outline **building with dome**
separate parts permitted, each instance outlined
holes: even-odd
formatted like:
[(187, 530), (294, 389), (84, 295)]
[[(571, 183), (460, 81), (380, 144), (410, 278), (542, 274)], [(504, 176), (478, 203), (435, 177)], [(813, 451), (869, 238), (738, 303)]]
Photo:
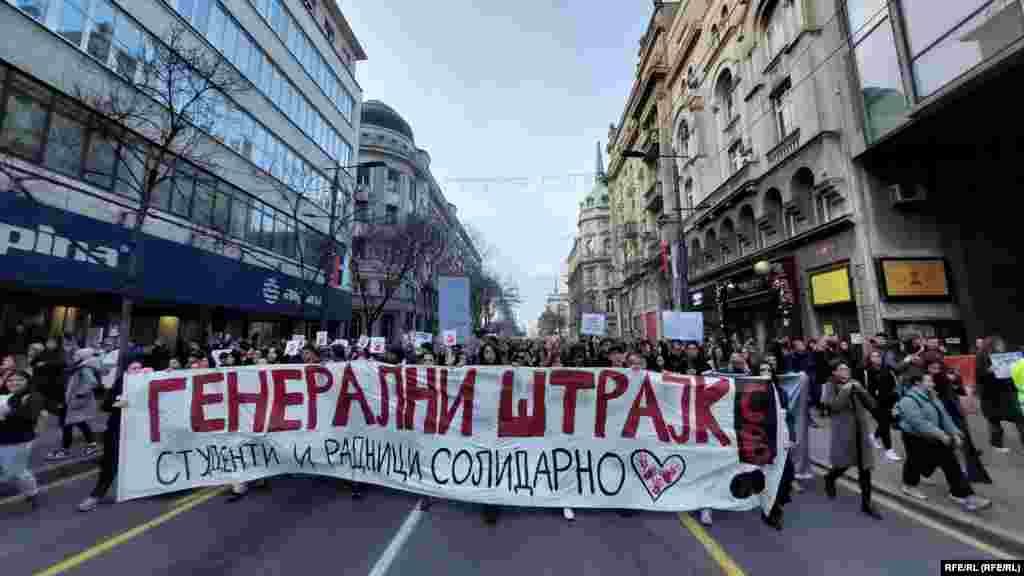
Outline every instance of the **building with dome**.
[[(451, 236), (455, 267), (464, 270), (481, 264), (481, 259), (467, 233), (458, 218), (456, 205), (448, 202), (430, 170), (431, 157), (426, 150), (417, 147), (412, 127), (395, 109), (378, 100), (370, 100), (363, 103), (361, 117), (359, 163), (384, 162), (385, 166), (358, 169), (354, 210), (368, 221), (398, 223), (409, 214), (432, 215), (455, 232)], [(423, 277), (398, 289), (385, 304), (381, 315), (367, 331), (362, 312), (364, 290), (370, 307), (378, 306), (384, 292), (381, 279), (368, 272), (364, 285), (353, 285), (352, 321), (349, 332), (350, 337), (357, 338), (362, 335), (387, 337), (389, 343), (400, 341), (401, 334), (414, 330), (437, 332), (438, 310), (437, 271), (424, 271)], [(358, 223), (353, 228), (353, 258), (366, 259), (374, 253), (364, 233), (368, 229)], [(372, 270), (372, 266), (363, 266), (360, 270)]]
[(618, 323), (614, 311), (614, 303), (608, 299), (612, 276), (612, 256), (613, 242), (610, 229), (609, 200), (600, 142), (597, 142), (594, 184), (580, 202), (577, 223), (577, 234), (569, 261), (570, 328), (572, 334), (578, 334), (582, 313), (602, 313), (606, 315), (608, 335), (618, 334)]

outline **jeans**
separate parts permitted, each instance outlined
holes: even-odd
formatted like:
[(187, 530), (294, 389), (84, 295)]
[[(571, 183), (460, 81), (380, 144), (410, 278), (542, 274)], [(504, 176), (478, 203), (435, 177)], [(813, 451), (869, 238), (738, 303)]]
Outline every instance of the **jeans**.
[(953, 449), (931, 439), (904, 433), (903, 438), (905, 448), (907, 455), (903, 468), (903, 484), (912, 487), (919, 485), (921, 474), (926, 474), (937, 467), (941, 468), (949, 486), (951, 495), (958, 498), (965, 498), (973, 493)]
[(0, 445), (0, 483), (14, 482), (23, 495), (34, 496), (39, 493), (37, 482), (29, 466), (33, 442), (21, 443), (23, 444)]

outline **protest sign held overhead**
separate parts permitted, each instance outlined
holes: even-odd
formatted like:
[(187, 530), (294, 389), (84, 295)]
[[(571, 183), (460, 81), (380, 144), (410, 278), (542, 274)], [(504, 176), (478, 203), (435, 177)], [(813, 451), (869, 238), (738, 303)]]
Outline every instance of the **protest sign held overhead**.
[(318, 331), (316, 335), (317, 343), (317, 347), (326, 347), (328, 344), (328, 331)]
[(444, 345), (450, 347), (456, 345), (457, 341), (457, 334), (455, 330), (447, 330), (443, 332), (443, 337)]
[(766, 380), (753, 378), (697, 377), (623, 369), (473, 367), (449, 368), (356, 362), (320, 365), (234, 368), (131, 375), (126, 379), (121, 442), (117, 491), (119, 500), (292, 473), (315, 474), (365, 482), (436, 497), (505, 505), (616, 508), (680, 511), (708, 507), (728, 510), (769, 509), (774, 501), (785, 461), (778, 401)]
[(702, 342), (704, 338), (703, 314), (699, 312), (688, 312), (662, 311), (663, 333), (666, 339), (676, 340)]

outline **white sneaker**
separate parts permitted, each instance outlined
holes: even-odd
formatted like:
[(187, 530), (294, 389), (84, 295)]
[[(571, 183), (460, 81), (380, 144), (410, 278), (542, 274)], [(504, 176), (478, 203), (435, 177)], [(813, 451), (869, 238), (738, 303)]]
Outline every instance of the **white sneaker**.
[(96, 497), (89, 496), (78, 505), (77, 509), (82, 512), (89, 512), (95, 510), (98, 506), (99, 501)]
[(809, 480), (813, 478), (813, 474), (809, 473), (797, 473), (799, 474), (794, 474), (794, 478), (797, 480)]
[(928, 496), (915, 487), (910, 486), (906, 485), (901, 485), (901, 492), (906, 495), (921, 501), (927, 500)]
[(951, 500), (959, 504), (969, 511), (974, 511), (983, 509), (988, 507), (992, 504), (991, 500), (974, 495), (967, 496), (966, 498), (960, 498), (950, 495)]
[(890, 449), (885, 452), (885, 456), (889, 461), (894, 462), (899, 462), (903, 459), (894, 449)]
[(994, 451), (998, 453), (1005, 454), (1006, 454), (1010, 453), (1010, 449), (1006, 447), (993, 447)]
[(884, 446), (878, 437), (872, 436), (871, 439), (874, 446), (877, 450), (881, 450), (885, 447)]
[(703, 509), (700, 515), (700, 522), (706, 526), (712, 526), (712, 513), (710, 509)]
[(563, 515), (565, 519), (569, 521), (573, 521), (575, 519), (575, 515), (573, 509), (571, 508), (563, 508)]

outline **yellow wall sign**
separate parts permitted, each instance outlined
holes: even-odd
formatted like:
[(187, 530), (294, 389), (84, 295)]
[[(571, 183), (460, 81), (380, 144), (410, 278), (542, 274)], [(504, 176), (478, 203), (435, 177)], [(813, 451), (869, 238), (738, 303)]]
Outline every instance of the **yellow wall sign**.
[(949, 291), (944, 260), (882, 260), (882, 270), (884, 277), (887, 296), (896, 297), (942, 297), (949, 296)]
[(826, 305), (839, 303), (852, 302), (849, 278), (848, 267), (845, 267), (811, 276), (812, 298), (813, 305)]

